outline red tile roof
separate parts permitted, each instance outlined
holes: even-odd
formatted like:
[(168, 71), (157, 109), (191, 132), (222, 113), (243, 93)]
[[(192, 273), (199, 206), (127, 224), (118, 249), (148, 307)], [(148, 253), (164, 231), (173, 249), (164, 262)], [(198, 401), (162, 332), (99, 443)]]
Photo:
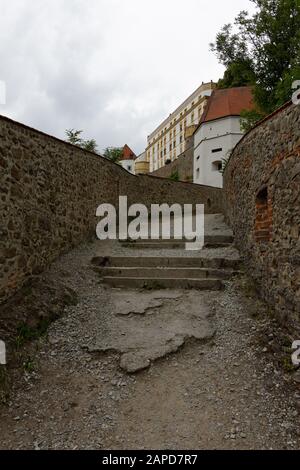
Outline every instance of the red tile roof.
[(123, 147), (123, 151), (122, 156), (120, 159), (121, 161), (124, 160), (135, 160), (137, 157), (127, 144)]
[(224, 117), (233, 116), (240, 116), (241, 111), (245, 109), (249, 110), (254, 109), (252, 87), (249, 86), (245, 87), (239, 87), (224, 89), (215, 89), (209, 99), (201, 120), (201, 122), (207, 122)]

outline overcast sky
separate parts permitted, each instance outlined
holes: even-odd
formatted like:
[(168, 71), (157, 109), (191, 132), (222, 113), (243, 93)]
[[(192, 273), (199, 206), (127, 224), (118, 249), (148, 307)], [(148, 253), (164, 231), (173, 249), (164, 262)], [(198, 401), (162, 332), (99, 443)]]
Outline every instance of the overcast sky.
[(84, 129), (86, 138), (95, 138), (101, 150), (107, 146), (121, 146), (127, 143), (138, 154), (145, 149), (147, 135), (204, 81), (216, 80), (222, 76), (223, 70), (213, 53), (209, 52), (209, 46), (224, 23), (231, 22), (241, 9), (253, 10), (250, 0), (32, 0), (0, 0), (0, 80), (6, 81), (7, 93), (7, 104), (0, 106), (0, 113), (63, 139), (66, 128)]

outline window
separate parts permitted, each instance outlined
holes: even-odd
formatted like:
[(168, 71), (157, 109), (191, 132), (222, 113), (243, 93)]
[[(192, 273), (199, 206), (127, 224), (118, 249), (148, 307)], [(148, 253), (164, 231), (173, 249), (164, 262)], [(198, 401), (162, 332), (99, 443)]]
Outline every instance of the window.
[(223, 149), (221, 148), (215, 148), (217, 149), (212, 149), (212, 153), (217, 153), (222, 152)]
[(219, 173), (222, 169), (222, 161), (216, 161), (212, 163), (212, 171), (219, 171)]
[(181, 137), (180, 135), (180, 143), (182, 143), (183, 139), (182, 135)]
[(200, 177), (200, 170), (201, 169), (197, 168), (196, 173), (196, 179), (199, 179)]
[(132, 169), (132, 168), (129, 164), (127, 167), (128, 172), (129, 171), (133, 170)]

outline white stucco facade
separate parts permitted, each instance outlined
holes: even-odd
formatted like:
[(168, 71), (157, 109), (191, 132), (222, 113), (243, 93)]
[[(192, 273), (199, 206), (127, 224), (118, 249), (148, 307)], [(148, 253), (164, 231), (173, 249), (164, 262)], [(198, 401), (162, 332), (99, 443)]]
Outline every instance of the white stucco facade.
[(133, 159), (129, 159), (131, 160), (121, 160), (120, 163), (123, 168), (129, 172), (133, 174), (135, 174), (135, 163)]
[(227, 158), (231, 151), (240, 140), (243, 135), (240, 124), (240, 116), (230, 116), (202, 123), (194, 135), (194, 183), (222, 188), (223, 186), (223, 177), (220, 171), (222, 167), (222, 159)]

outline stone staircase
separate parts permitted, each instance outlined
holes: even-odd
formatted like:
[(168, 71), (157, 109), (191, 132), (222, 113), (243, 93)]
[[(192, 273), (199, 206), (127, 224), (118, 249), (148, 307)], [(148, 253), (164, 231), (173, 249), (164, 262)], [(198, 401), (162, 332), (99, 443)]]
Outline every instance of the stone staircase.
[[(205, 215), (205, 226), (204, 249), (192, 252), (186, 250), (185, 244), (193, 242), (185, 238), (179, 239), (174, 239), (175, 219), (171, 225), (171, 239), (165, 240), (161, 238), (157, 239), (136, 240), (128, 239), (124, 241), (113, 241), (111, 251), (108, 246), (106, 253), (102, 248), (98, 256), (92, 260), (93, 267), (100, 275), (102, 282), (114, 288), (159, 289), (180, 289), (221, 290), (224, 286), (224, 282), (241, 271), (241, 263), (238, 252), (234, 251), (233, 244), (234, 240), (232, 232), (225, 222), (223, 214)], [(108, 253), (109, 257), (102, 255)]]
[(92, 260), (93, 267), (100, 275), (104, 283), (115, 288), (130, 288), (163, 289), (167, 288), (182, 289), (221, 290), (224, 286), (223, 281), (228, 279), (239, 272), (241, 265), (240, 260), (218, 257), (182, 257), (144, 256), (140, 257), (134, 256), (111, 256), (109, 257), (97, 257)]

